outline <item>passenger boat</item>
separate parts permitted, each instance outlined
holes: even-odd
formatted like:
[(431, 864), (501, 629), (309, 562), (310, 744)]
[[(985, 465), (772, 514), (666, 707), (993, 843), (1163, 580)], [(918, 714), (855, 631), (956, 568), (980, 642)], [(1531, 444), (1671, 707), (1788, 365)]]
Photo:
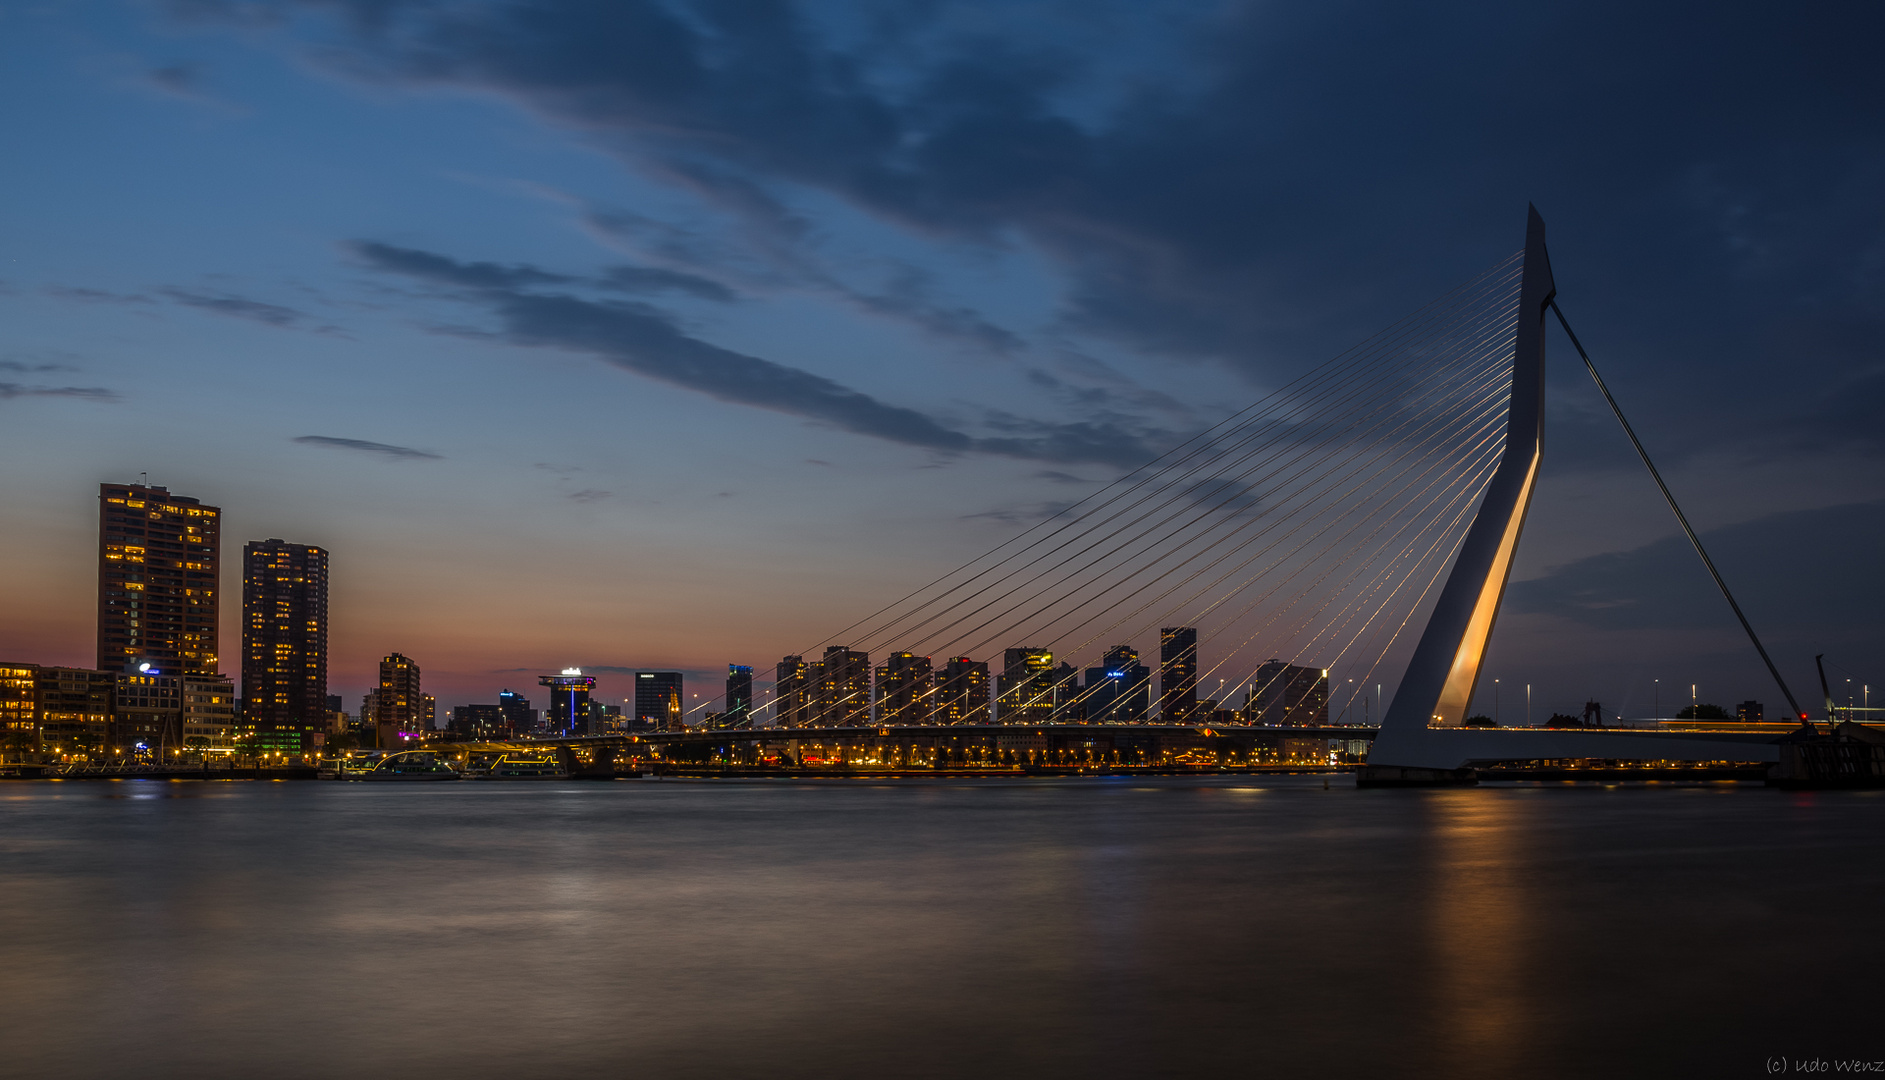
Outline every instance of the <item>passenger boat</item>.
[(344, 774), (346, 779), (365, 781), (442, 781), (463, 779), (463, 774), (431, 750), (412, 750), (390, 754), (380, 759), (372, 768), (355, 773)]
[(466, 779), (489, 780), (568, 780), (568, 772), (552, 753), (502, 752), (503, 753), (474, 755), (468, 760), (465, 773)]

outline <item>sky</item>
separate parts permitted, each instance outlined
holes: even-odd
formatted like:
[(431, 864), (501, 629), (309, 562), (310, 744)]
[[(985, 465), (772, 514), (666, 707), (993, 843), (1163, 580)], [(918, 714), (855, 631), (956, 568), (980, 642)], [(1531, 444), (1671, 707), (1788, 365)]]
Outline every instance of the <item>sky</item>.
[[(1884, 515), (1885, 79), (1875, 55), (1885, 16), (1875, 4), (1609, 4), (911, 3), (16, 0), (0, 7), (0, 346), (0, 657), (83, 666), (94, 648), (96, 484), (139, 477), (225, 508), (224, 655), (236, 656), (239, 544), (275, 536), (332, 550), (330, 689), (355, 707), (386, 651), (406, 653), (446, 708), (580, 664), (618, 701), (636, 669), (679, 669), (709, 699), (729, 661), (769, 668), (784, 653), (817, 652), (852, 622), (1082, 497), (1494, 264), (1521, 246), (1528, 202), (1545, 216), (1563, 306), (1802, 701), (1815, 699), (1814, 653), (1836, 683), (1885, 684), (1876, 535)], [(1651, 697), (1779, 704), (1777, 693), (1557, 329), (1551, 331), (1545, 468), (1486, 670), (1506, 711), (1529, 684), (1537, 719), (1597, 697), (1618, 714), (1648, 715)]]

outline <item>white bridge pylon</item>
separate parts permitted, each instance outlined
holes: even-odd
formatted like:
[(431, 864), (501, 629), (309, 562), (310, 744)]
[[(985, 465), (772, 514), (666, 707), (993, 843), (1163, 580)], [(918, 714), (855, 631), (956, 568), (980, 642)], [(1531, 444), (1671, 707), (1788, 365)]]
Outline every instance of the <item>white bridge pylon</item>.
[(1435, 783), (1470, 780), (1473, 763), (1509, 760), (1576, 758), (1707, 761), (1779, 761), (1778, 735), (1713, 732), (1470, 728), (1462, 726), (1479, 678), (1485, 650), (1495, 624), (1536, 483), (1543, 450), (1545, 346), (1544, 321), (1555, 293), (1542, 218), (1529, 207), (1504, 452), (1385, 717), (1359, 781), (1364, 784)]

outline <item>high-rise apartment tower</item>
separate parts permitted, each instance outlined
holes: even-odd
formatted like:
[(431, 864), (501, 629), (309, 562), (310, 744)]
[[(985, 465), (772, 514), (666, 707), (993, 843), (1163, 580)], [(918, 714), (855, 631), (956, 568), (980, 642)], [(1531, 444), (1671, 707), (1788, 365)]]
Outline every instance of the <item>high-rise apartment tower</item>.
[(221, 510), (152, 485), (100, 484), (100, 514), (97, 641), (98, 670), (116, 674), (147, 663), (165, 673), (214, 673), (219, 667), (218, 584)]
[(721, 723), (726, 727), (751, 727), (753, 692), (753, 668), (748, 665), (729, 664), (726, 686), (725, 709)]
[(426, 707), (421, 688), (420, 668), (410, 659), (398, 653), (392, 653), (383, 658), (380, 664), (380, 679), (376, 694), (371, 695), (370, 704), (378, 747), (385, 749), (397, 748), (401, 735), (419, 732), (422, 722), (429, 727), (430, 717), (423, 714)]
[(1190, 723), (1196, 710), (1198, 662), (1197, 647), (1197, 631), (1195, 627), (1170, 627), (1161, 629), (1160, 700), (1160, 723)]
[(260, 729), (323, 731), (330, 725), (327, 697), (328, 553), (322, 548), (271, 539), (245, 545), (243, 556), (243, 630), (242, 683), (244, 720)]

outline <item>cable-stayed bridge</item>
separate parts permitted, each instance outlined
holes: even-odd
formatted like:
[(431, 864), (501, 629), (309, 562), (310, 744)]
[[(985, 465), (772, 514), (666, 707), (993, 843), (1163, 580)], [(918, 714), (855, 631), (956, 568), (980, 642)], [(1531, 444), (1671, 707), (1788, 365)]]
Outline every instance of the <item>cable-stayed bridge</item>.
[[(1165, 725), (1209, 722), (1199, 695), (1275, 697), (1266, 682), (1303, 669), (1322, 672), (1328, 696), (1312, 722), (1381, 720), (1363, 783), (1469, 782), (1475, 762), (1567, 758), (1750, 762), (1778, 760), (1777, 735), (1720, 732), (1482, 728), (1464, 726), (1538, 479), (1543, 454), (1545, 318), (1558, 313), (1543, 221), (1531, 210), (1524, 247), (1477, 277), (1090, 496), (834, 635), (838, 658), (888, 655), (898, 664), (837, 679), (828, 673), (799, 699), (782, 678), (769, 719), (785, 726), (826, 726), (1153, 721), (1150, 700), (1120, 711), (1118, 667), (1136, 658), (1126, 644), (1161, 637), (1163, 667), (1183, 674), (1182, 693), (1161, 684), (1155, 718)], [(1805, 719), (1671, 495), (1670, 505), (1798, 717)], [(911, 677), (901, 697), (884, 682), (899, 671)]]

